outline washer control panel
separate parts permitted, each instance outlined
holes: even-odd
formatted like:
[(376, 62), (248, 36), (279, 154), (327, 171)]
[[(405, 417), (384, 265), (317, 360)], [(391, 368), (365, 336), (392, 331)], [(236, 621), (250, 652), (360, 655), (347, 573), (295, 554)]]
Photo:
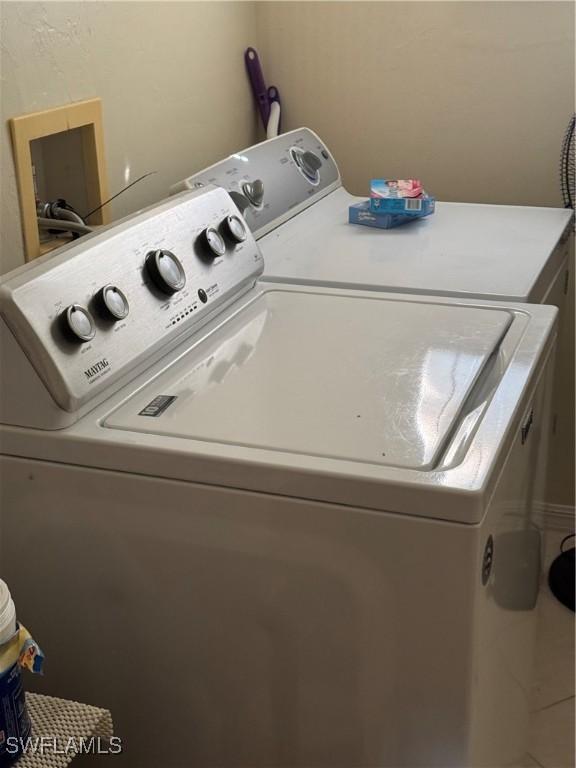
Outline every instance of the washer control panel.
[(309, 129), (301, 128), (253, 146), (185, 179), (172, 187), (171, 193), (202, 188), (207, 185), (221, 186), (229, 192), (238, 210), (242, 213), (257, 239), (341, 185), (340, 176), (337, 165), (323, 142)]
[(69, 412), (75, 410), (194, 327), (258, 279), (263, 269), (263, 258), (246, 223), (228, 194), (221, 188), (208, 187), (171, 198), (60, 250), (57, 254), (31, 263), (0, 280), (0, 314), (60, 407)]

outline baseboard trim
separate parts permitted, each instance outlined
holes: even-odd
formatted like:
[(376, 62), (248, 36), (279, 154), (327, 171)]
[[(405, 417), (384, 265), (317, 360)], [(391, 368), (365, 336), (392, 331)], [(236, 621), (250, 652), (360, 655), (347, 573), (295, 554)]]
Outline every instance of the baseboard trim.
[(537, 505), (535, 512), (542, 527), (552, 529), (559, 530), (574, 531), (575, 527), (576, 513), (575, 507), (568, 505), (542, 503)]

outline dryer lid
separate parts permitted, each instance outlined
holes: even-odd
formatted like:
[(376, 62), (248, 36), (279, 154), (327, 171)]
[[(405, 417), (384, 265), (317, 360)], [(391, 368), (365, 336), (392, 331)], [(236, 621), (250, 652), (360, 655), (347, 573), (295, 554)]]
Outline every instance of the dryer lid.
[(339, 188), (259, 240), (265, 263), (264, 278), (274, 282), (301, 283), (429, 295), (437, 295), (516, 302), (539, 301), (565, 258), (564, 250), (557, 247), (558, 241), (568, 235), (572, 211), (564, 209), (438, 202), (434, 215), (386, 231), (372, 227), (348, 224), (348, 206), (362, 201)]
[(389, 299), (359, 294), (313, 292), (270, 287), (224, 324), (199, 342), (168, 369), (147, 384), (109, 416), (104, 423), (109, 428), (189, 439), (192, 450), (198, 450), (198, 441), (312, 456), (423, 470), (433, 470), (462, 417), (469, 394), (513, 320), (509, 310)]

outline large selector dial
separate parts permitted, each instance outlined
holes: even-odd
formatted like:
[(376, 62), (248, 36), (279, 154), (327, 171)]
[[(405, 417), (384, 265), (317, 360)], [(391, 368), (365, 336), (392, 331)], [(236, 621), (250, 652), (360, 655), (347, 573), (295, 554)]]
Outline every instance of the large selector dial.
[(200, 239), (208, 250), (211, 256), (223, 256), (226, 252), (226, 244), (222, 236), (216, 227), (212, 226), (209, 226), (201, 232)]
[(108, 319), (115, 321), (125, 319), (129, 312), (129, 306), (128, 301), (125, 295), (117, 286), (109, 284), (103, 287), (99, 292), (97, 297), (100, 309)]
[(186, 277), (183, 266), (176, 256), (170, 251), (163, 249), (151, 251), (147, 254), (145, 263), (147, 272), (154, 283), (161, 291), (168, 294), (172, 294), (181, 290), (186, 285)]
[(245, 225), (238, 215), (229, 215), (224, 220), (223, 224), (226, 234), (237, 244), (245, 241), (247, 237), (247, 230)]
[(292, 157), (298, 168), (304, 177), (313, 184), (318, 184), (320, 180), (319, 170), (322, 165), (322, 160), (313, 152), (303, 150), (297, 147), (293, 147), (290, 151)]
[(87, 310), (78, 304), (72, 304), (65, 309), (62, 314), (62, 318), (65, 329), (73, 340), (81, 342), (87, 342), (93, 339), (95, 335), (95, 327), (92, 318)]

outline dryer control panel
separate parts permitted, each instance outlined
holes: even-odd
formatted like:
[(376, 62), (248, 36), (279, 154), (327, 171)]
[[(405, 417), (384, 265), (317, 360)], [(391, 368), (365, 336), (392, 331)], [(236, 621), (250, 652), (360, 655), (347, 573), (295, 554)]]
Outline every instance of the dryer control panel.
[(234, 154), (218, 163), (185, 179), (172, 187), (171, 194), (185, 190), (200, 189), (207, 185), (221, 186), (229, 192), (239, 210), (243, 214), (257, 239), (298, 213), (341, 185), (340, 175), (336, 163), (327, 148), (317, 135), (307, 128), (301, 128), (266, 141)]
[(200, 324), (254, 282), (263, 269), (263, 258), (245, 221), (224, 189), (209, 188), (172, 198), (132, 216), (11, 273), (0, 282), (0, 315), (57, 404), (66, 411), (74, 411)]

